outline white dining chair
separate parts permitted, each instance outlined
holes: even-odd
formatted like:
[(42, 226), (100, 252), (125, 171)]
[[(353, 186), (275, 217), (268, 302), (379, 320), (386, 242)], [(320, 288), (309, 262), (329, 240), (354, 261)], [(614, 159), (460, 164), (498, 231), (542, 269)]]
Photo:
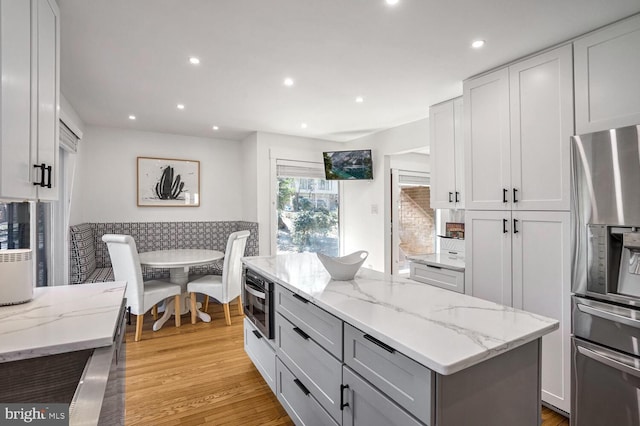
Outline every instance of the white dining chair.
[(139, 341), (141, 337), (144, 314), (160, 302), (172, 296), (175, 298), (175, 321), (176, 327), (180, 327), (180, 301), (181, 289), (180, 285), (158, 280), (143, 281), (142, 272), (135, 241), (131, 235), (106, 234), (101, 238), (107, 245), (116, 281), (125, 281), (127, 285), (125, 295), (129, 312), (136, 315), (136, 323), (135, 342)]
[[(227, 325), (231, 325), (229, 306), (229, 302), (237, 297), (239, 314), (243, 316), (243, 311), (241, 298), (242, 276), (242, 265), (240, 259), (244, 255), (247, 239), (250, 234), (248, 230), (231, 233), (228, 239), (223, 266), (223, 271), (222, 276), (216, 275), (207, 275), (188, 283), (187, 290), (190, 294), (191, 298), (191, 318), (192, 324), (196, 324), (196, 293), (200, 293), (213, 298), (223, 304), (226, 322)], [(208, 299), (205, 305), (205, 311), (208, 309)]]

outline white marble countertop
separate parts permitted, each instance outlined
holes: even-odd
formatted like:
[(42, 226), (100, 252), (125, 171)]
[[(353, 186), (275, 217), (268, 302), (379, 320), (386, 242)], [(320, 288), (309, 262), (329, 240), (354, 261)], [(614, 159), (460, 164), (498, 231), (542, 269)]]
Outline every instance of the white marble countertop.
[(305, 298), (364, 332), (391, 346), (400, 352), (440, 374), (449, 375), (536, 339), (558, 328), (558, 321), (491, 302), (424, 284), (405, 278), (395, 278), (363, 267), (352, 281), (333, 281), (314, 254), (299, 254), (243, 258), (243, 262), (251, 268)]
[(448, 269), (459, 271), (465, 271), (465, 263), (464, 256), (441, 252), (443, 253), (434, 253), (428, 254), (407, 256), (407, 259), (413, 262), (434, 266), (442, 267)]
[(5, 362), (112, 345), (125, 291), (126, 284), (122, 282), (110, 282), (65, 286), (36, 288), (33, 300), (27, 303), (0, 307), (0, 362)]

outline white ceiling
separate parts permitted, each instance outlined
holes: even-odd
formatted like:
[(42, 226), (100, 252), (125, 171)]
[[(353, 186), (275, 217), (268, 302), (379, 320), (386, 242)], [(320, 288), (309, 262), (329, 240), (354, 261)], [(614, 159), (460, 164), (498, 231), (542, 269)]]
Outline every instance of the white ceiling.
[[(392, 8), (380, 0), (58, 0), (61, 11), (61, 89), (86, 124), (239, 140), (255, 130), (342, 141), (426, 117), (429, 105), (460, 95), (465, 78), (568, 39), (640, 11), (639, 0), (401, 0)], [(471, 41), (483, 38), (488, 44), (478, 51), (470, 48)], [(295, 79), (295, 85), (289, 89), (281, 83), (287, 75)], [(195, 67), (187, 62), (190, 55), (199, 57), (202, 63)], [(363, 95), (365, 102), (357, 104), (354, 97)], [(176, 109), (178, 102), (187, 106), (182, 112)], [(128, 119), (130, 113), (138, 117), (134, 122)]]

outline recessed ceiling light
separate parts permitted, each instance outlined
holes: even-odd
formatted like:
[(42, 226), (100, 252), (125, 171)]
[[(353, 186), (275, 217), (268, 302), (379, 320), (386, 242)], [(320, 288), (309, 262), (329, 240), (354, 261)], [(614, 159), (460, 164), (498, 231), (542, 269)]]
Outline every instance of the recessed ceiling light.
[(294, 80), (291, 78), (288, 77), (284, 79), (283, 84), (288, 87), (290, 87), (294, 85)]
[(480, 47), (484, 46), (485, 42), (484, 40), (477, 40), (472, 42), (472, 47), (477, 49), (478, 48), (482, 48)]
[(306, 129), (308, 127), (307, 123), (301, 123), (301, 127), (302, 129)]
[(128, 119), (129, 118), (131, 120), (135, 120), (136, 118), (136, 116), (134, 115), (129, 115)]
[(186, 107), (182, 104), (177, 104), (177, 108), (181, 110), (184, 110), (185, 108)]
[(398, 0), (386, 0), (386, 3), (389, 5), (395, 5), (400, 1)]
[(192, 65), (196, 65), (200, 64), (200, 59), (196, 57), (191, 57), (190, 56), (189, 61)]
[(364, 102), (364, 98), (361, 96), (359, 96), (355, 98), (355, 102), (359, 103), (363, 103)]
[(218, 126), (213, 126), (212, 129), (216, 131), (220, 129), (219, 128)]

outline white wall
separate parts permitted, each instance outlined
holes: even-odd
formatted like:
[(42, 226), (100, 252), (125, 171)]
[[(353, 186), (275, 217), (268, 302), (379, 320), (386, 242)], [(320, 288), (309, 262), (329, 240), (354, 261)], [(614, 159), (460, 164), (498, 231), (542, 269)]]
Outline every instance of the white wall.
[(258, 138), (257, 133), (253, 133), (241, 142), (241, 149), (243, 164), (243, 216), (243, 220), (255, 222), (258, 218), (257, 195), (257, 185), (258, 181), (257, 166), (257, 162)]
[[(367, 250), (370, 254), (364, 266), (385, 272), (385, 252), (390, 244), (388, 240), (388, 209), (385, 201), (390, 189), (388, 171), (392, 161), (390, 155), (400, 153), (404, 153), (414, 150), (423, 150), (429, 146), (429, 125), (428, 118), (410, 123), (357, 139), (348, 143), (346, 149), (372, 149), (374, 170), (374, 179), (370, 181), (346, 181), (343, 185), (343, 204), (344, 250), (345, 254), (360, 250)], [(428, 164), (428, 156), (423, 156)]]
[[(244, 166), (242, 144), (233, 141), (118, 129), (87, 126), (78, 151), (78, 168), (74, 186), (70, 224), (106, 221), (195, 221), (238, 220), (243, 218)], [(201, 201), (199, 207), (138, 207), (136, 189), (137, 156), (200, 160), (200, 187)]]

